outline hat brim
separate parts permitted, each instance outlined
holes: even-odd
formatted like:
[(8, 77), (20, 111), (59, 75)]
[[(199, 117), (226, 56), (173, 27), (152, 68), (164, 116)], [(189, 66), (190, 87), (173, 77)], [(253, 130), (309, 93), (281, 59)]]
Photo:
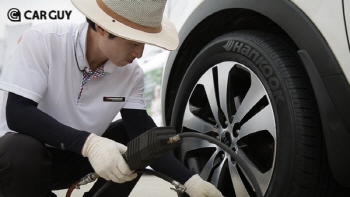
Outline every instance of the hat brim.
[(162, 24), (162, 30), (158, 33), (149, 33), (139, 30), (130, 27), (119, 22), (108, 15), (100, 8), (95, 0), (71, 0), (74, 6), (80, 11), (88, 18), (107, 31), (112, 34), (126, 39), (131, 40), (142, 43), (153, 45), (169, 50), (175, 50), (178, 46), (179, 42), (178, 33), (176, 29), (172, 23), (167, 18), (163, 17)]

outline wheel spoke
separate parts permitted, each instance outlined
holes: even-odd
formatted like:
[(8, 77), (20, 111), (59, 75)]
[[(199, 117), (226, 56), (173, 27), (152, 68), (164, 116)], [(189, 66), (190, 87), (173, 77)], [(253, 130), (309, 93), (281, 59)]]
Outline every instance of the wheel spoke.
[(189, 104), (187, 104), (184, 116), (183, 125), (183, 126), (192, 130), (195, 131), (202, 133), (207, 133), (211, 131), (217, 132), (217, 128), (194, 115), (193, 114), (189, 109)]
[(204, 87), (206, 94), (207, 95), (210, 107), (213, 114), (216, 122), (219, 123), (218, 112), (219, 114), (218, 103), (216, 97), (213, 73), (213, 69), (210, 69), (204, 74), (198, 82), (198, 84), (202, 84)]
[(265, 130), (269, 131), (272, 136), (276, 139), (275, 125), (272, 110), (270, 106), (267, 106), (250, 119), (241, 126), (241, 129), (237, 138), (239, 139), (251, 134), (257, 132), (264, 130)]
[[(262, 173), (258, 170), (256, 166), (252, 165), (252, 163), (249, 159), (242, 151), (238, 151), (237, 154), (245, 161), (244, 163), (246, 164), (253, 174), (255, 178), (256, 178), (260, 188), (264, 194), (264, 192), (265, 192), (269, 183), (271, 175), (271, 170), (268, 171), (264, 173)], [(245, 175), (248, 181), (250, 182), (249, 177), (248, 177)], [(246, 174), (245, 173), (242, 168), (241, 168), (244, 174)], [(252, 185), (251, 182), (250, 184)]]
[(238, 109), (236, 114), (234, 118), (234, 122), (238, 122), (242, 120), (255, 105), (266, 95), (266, 93), (263, 86), (259, 80), (255, 75), (251, 73), (251, 86), (248, 91), (241, 104)]
[(217, 145), (211, 143), (205, 140), (200, 139), (196, 138), (185, 138), (182, 140), (181, 147), (185, 147), (186, 148), (181, 148), (181, 159), (183, 160), (187, 152), (197, 150), (202, 150), (206, 148), (216, 148), (217, 150)]
[(241, 177), (239, 173), (238, 174), (237, 165), (236, 163), (234, 164), (230, 162), (229, 162), (228, 166), (232, 182), (235, 192), (236, 196), (243, 197), (249, 197), (249, 195), (244, 185)]
[(232, 69), (233, 65), (233, 63), (231, 62), (224, 62), (222, 63), (217, 65), (218, 71), (219, 80), (218, 81), (218, 89), (220, 101), (220, 106), (226, 118), (226, 120), (229, 120), (230, 118), (228, 114), (228, 108), (227, 103), (228, 105), (227, 99), (228, 83), (230, 70)]
[(226, 159), (222, 161), (221, 161), (220, 165), (215, 169), (212, 176), (211, 183), (217, 187), (218, 187), (220, 180), (220, 179), (222, 176), (224, 165), (226, 160), (227, 162), (227, 159)]
[(200, 174), (200, 175), (204, 180), (208, 180), (209, 177), (212, 171), (216, 169), (214, 168), (217, 164), (216, 162), (217, 156), (219, 152), (217, 149), (207, 162), (204, 167)]

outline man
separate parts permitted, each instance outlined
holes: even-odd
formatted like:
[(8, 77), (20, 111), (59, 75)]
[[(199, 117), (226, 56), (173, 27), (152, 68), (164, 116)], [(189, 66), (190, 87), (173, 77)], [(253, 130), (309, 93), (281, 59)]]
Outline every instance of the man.
[[(142, 71), (134, 59), (141, 58), (145, 44), (151, 44), (170, 50), (176, 49), (178, 42), (177, 32), (171, 22), (162, 17), (166, 0), (144, 0), (136, 1), (114, 0), (72, 0), (73, 4), (87, 17), (88, 22), (78, 26), (66, 23), (58, 24), (51, 23), (36, 26), (26, 31), (9, 62), (3, 71), (0, 81), (0, 88), (4, 90), (4, 102), (1, 108), (0, 137), (0, 197), (16, 197), (31, 196), (39, 197), (56, 196), (50, 191), (67, 188), (86, 174), (95, 171), (101, 177), (85, 196), (92, 196), (109, 180), (116, 182), (104, 192), (102, 196), (128, 196), (138, 179), (136, 174), (131, 171), (121, 155), (126, 151), (125, 143), (156, 125), (146, 113), (143, 97), (144, 84)], [(183, 183), (187, 188), (186, 192), (192, 197), (217, 197), (223, 195), (213, 186), (188, 170), (169, 153), (156, 161), (151, 167)], [(113, 123), (110, 123), (120, 110), (123, 119)]]

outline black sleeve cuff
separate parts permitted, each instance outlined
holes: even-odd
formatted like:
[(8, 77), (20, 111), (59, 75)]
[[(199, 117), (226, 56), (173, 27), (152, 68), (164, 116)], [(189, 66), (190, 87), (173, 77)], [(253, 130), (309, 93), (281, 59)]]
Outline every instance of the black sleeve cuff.
[(29, 135), (36, 138), (46, 144), (62, 149), (72, 151), (80, 154), (83, 147), (86, 139), (90, 134), (90, 133), (72, 128), (65, 125), (59, 122), (52, 117), (37, 108), (38, 104), (31, 100), (15, 94), (9, 92), (6, 108), (6, 115), (8, 127), (12, 130), (24, 134)]

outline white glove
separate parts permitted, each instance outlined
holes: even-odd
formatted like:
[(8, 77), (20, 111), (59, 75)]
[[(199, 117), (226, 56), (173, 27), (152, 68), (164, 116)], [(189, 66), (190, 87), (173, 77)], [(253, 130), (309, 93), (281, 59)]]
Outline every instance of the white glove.
[(90, 134), (87, 139), (84, 145), (82, 151), (82, 155), (89, 158), (90, 163), (97, 174), (101, 177), (107, 180), (111, 180), (117, 183), (121, 183), (132, 180), (137, 177), (137, 174), (130, 170), (129, 166), (127, 164), (121, 154), (126, 153), (127, 147), (122, 144), (116, 142), (112, 140), (92, 134)]
[(215, 186), (208, 182), (203, 180), (198, 174), (194, 175), (183, 185), (187, 187), (186, 192), (190, 197), (223, 197), (223, 195), (221, 193)]

